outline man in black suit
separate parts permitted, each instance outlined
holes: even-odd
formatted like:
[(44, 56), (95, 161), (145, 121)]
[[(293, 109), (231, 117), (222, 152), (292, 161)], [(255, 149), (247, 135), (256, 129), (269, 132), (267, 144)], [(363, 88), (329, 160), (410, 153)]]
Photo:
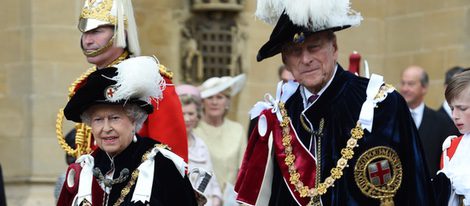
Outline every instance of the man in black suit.
[[(459, 136), (460, 134), (459, 130), (456, 128), (453, 122), (452, 117), (452, 112), (446, 100), (445, 99), (441, 107), (439, 108), (438, 112), (444, 115), (449, 123), (450, 123), (452, 127), (450, 132), (451, 134)], [(454, 66), (447, 71), (445, 75), (445, 81), (444, 86), (446, 89), (447, 85), (452, 78), (452, 77), (461, 72), (465, 69), (464, 68), (459, 66)]]
[(424, 69), (418, 66), (410, 66), (402, 72), (400, 92), (405, 99), (407, 103), (419, 134), (430, 177), (433, 178), (436, 174), (439, 168), (442, 142), (451, 134), (451, 124), (447, 121), (445, 116), (431, 109), (424, 104), (424, 97), (428, 90), (429, 78)]

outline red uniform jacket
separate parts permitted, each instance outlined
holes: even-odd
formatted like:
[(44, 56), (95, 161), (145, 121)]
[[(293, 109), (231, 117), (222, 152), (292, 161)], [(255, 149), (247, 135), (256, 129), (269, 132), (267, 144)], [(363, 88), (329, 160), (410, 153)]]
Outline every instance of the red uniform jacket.
[(144, 123), (142, 128), (139, 132), (139, 136), (149, 137), (169, 146), (171, 151), (182, 157), (187, 163), (188, 159), (188, 149), (186, 129), (183, 116), (181, 103), (177, 94), (176, 95), (175, 87), (170, 79), (166, 76), (162, 75), (167, 83), (166, 89), (163, 92), (163, 99), (158, 102), (152, 101), (154, 108), (154, 112), (148, 116), (148, 118)]

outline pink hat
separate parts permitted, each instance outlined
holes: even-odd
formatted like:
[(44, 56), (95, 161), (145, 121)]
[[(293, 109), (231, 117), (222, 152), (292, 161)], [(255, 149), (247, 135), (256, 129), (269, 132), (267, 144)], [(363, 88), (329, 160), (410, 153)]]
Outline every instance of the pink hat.
[(201, 99), (201, 97), (200, 92), (198, 88), (192, 85), (187, 84), (183, 84), (175, 87), (175, 88), (177, 95), (190, 95), (199, 99)]

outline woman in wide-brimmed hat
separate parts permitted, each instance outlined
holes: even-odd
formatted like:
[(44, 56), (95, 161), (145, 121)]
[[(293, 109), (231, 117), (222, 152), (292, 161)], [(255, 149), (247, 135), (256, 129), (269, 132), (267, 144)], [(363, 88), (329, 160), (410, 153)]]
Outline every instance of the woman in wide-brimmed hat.
[(213, 77), (208, 79), (200, 86), (203, 110), (202, 119), (194, 130), (194, 133), (206, 143), (210, 152), (214, 167), (214, 171), (220, 185), (224, 194), (224, 205), (231, 201), (235, 201), (233, 190), (239, 167), (242, 160), (246, 145), (246, 134), (242, 125), (226, 118), (230, 105), (231, 98), (237, 94), (243, 87), (246, 79), (246, 75), (243, 74), (233, 77), (226, 76), (222, 77)]

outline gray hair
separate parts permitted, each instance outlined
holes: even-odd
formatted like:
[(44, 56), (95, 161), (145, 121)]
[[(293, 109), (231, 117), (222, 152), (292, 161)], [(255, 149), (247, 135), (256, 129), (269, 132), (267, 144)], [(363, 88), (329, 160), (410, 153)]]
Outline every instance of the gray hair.
[(421, 78), (420, 77), (420, 82), (423, 87), (428, 87), (429, 83), (429, 77), (426, 71), (425, 72), (423, 68)]
[[(132, 121), (134, 121), (135, 125), (135, 131), (139, 131), (142, 127), (144, 123), (148, 116), (148, 114), (141, 108), (138, 105), (130, 103), (131, 104), (127, 104), (123, 105), (124, 110), (127, 117)], [(91, 125), (91, 117), (90, 110), (88, 109), (80, 115), (82, 122), (88, 125)]]
[(182, 95), (179, 95), (180, 103), (181, 101), (182, 106), (186, 106), (192, 104), (193, 104), (196, 106), (196, 110), (198, 119), (201, 119), (202, 113), (202, 109), (201, 100), (200, 100), (196, 97), (192, 95), (186, 94)]

